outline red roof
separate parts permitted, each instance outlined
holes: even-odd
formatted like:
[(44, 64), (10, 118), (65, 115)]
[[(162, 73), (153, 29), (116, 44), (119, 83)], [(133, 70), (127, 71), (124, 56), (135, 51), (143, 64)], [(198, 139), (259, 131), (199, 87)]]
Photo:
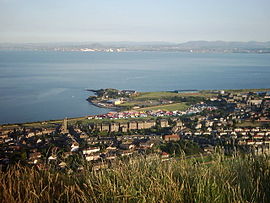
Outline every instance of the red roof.
[(180, 138), (180, 136), (176, 134), (173, 134), (169, 135), (164, 135), (164, 138)]

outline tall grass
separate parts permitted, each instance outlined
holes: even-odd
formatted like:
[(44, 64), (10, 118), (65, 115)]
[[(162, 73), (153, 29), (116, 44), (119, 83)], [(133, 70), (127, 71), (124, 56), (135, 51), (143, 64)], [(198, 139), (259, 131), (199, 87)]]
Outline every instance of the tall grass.
[(205, 163), (194, 161), (183, 157), (179, 159), (163, 162), (161, 160), (147, 161), (142, 157), (133, 159), (127, 163), (120, 161), (114, 164), (111, 168), (98, 171), (88, 170), (78, 173), (67, 174), (50, 170), (38, 170), (34, 168), (25, 167), (17, 165), (4, 172), (0, 172), (0, 201), (4, 203), (23, 202), (101, 202), (175, 202), (212, 202), (270, 202), (270, 164), (268, 156), (255, 157), (249, 156), (226, 159), (221, 155), (214, 155), (213, 161)]

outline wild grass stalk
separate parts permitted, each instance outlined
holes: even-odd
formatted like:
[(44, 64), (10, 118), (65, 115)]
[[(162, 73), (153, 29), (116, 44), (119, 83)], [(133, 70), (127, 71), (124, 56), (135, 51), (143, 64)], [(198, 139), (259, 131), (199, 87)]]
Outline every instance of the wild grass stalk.
[(214, 154), (211, 162), (195, 162), (183, 156), (178, 159), (167, 161), (163, 161), (159, 159), (149, 161), (142, 157), (131, 159), (129, 162), (119, 161), (113, 164), (109, 169), (105, 169), (98, 171), (91, 170), (89, 166), (86, 166), (87, 170), (77, 173), (66, 174), (62, 172), (51, 170), (39, 170), (34, 167), (27, 167), (19, 165), (13, 166), (4, 172), (0, 172), (0, 202), (7, 203), (62, 202), (148, 202), (182, 202), (186, 203), (207, 202), (270, 202), (270, 191), (269, 187), (270, 179), (270, 160), (268, 156), (263, 156), (257, 157), (249, 156), (227, 158), (219, 154)]

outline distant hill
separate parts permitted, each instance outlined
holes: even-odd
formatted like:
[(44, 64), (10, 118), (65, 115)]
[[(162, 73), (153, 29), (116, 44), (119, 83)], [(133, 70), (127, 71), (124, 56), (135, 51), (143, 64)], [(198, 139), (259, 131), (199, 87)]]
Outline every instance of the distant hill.
[(188, 48), (228, 48), (232, 49), (233, 48), (246, 48), (244, 49), (253, 48), (270, 48), (270, 41), (266, 42), (258, 42), (254, 41), (244, 42), (235, 42), (217, 41), (189, 41), (189, 42), (178, 44), (179, 47)]

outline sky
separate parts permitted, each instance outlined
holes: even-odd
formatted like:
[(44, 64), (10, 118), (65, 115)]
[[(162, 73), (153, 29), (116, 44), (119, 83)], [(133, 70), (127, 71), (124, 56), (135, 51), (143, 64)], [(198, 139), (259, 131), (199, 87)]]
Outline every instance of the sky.
[(182, 42), (200, 40), (204, 40), (213, 41), (217, 40), (232, 41), (270, 41), (270, 0), (0, 0), (0, 42), (15, 43), (58, 42), (99, 42), (130, 41), (151, 42), (155, 41), (172, 42)]

